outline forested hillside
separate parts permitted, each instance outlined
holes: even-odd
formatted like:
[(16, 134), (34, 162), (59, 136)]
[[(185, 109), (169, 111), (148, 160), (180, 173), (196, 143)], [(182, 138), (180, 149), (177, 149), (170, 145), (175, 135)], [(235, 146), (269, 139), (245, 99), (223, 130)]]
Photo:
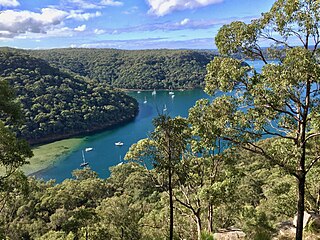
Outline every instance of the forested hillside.
[(15, 90), (19, 100), (22, 104), (22, 113), (25, 118), (24, 124), (19, 130), (20, 135), (25, 138), (31, 143), (36, 143), (50, 141), (75, 135), (88, 133), (128, 121), (134, 118), (138, 110), (138, 106), (136, 100), (121, 92), (113, 90), (107, 83), (87, 79), (74, 74), (65, 72), (57, 68), (50, 66), (46, 61), (32, 57), (20, 51), (9, 49), (0, 49), (0, 76), (8, 80)]
[(184, 50), (145, 50), (133, 51), (109, 49), (73, 49), (58, 49), (35, 51), (31, 51), (30, 53), (46, 60), (57, 67), (61, 68), (65, 68), (86, 77), (107, 83), (114, 87), (129, 89), (168, 89), (191, 88), (202, 86), (203, 84), (206, 71), (206, 66), (216, 55), (212, 52), (206, 51)]

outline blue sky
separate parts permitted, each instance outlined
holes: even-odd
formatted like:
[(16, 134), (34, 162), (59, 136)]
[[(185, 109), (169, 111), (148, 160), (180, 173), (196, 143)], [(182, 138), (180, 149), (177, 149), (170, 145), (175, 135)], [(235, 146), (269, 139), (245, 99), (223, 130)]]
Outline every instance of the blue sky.
[(7, 46), (20, 48), (37, 49), (73, 47), (104, 48), (135, 49), (174, 48), (208, 49), (215, 48), (214, 38), (219, 28), (224, 24), (237, 20), (246, 22), (259, 17), (262, 12), (268, 11), (275, 0), (138, 0), (13, 0), (0, 0), (0, 46)]

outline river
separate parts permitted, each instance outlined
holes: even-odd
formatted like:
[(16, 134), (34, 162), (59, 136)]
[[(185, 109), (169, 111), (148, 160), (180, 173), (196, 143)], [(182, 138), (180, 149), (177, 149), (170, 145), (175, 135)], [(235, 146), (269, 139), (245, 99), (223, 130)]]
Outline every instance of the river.
[[(174, 97), (167, 91), (158, 91), (153, 95), (151, 91), (133, 92), (128, 93), (139, 101), (139, 113), (135, 120), (125, 125), (93, 135), (83, 138), (80, 144), (75, 147), (72, 151), (65, 154), (56, 161), (49, 167), (34, 174), (36, 176), (45, 180), (54, 179), (58, 182), (60, 182), (67, 178), (71, 178), (72, 171), (79, 168), (83, 158), (82, 151), (87, 162), (91, 169), (98, 173), (99, 177), (105, 178), (110, 175), (109, 167), (116, 165), (123, 161), (125, 155), (131, 145), (139, 140), (147, 137), (149, 133), (153, 130), (152, 119), (164, 112), (173, 117), (178, 116), (187, 117), (189, 108), (193, 106), (198, 99), (205, 98), (210, 98), (200, 89), (193, 89), (195, 90), (174, 91)], [(262, 61), (248, 61), (249, 64), (255, 66), (259, 71), (263, 65)], [(123, 146), (116, 146), (115, 143), (119, 141), (124, 142)], [(92, 148), (92, 151), (83, 151), (86, 148)]]

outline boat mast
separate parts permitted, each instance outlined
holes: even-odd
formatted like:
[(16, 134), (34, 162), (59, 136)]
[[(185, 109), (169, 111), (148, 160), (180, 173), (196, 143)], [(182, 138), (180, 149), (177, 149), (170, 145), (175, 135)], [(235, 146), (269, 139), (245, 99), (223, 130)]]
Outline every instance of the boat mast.
[(84, 152), (82, 149), (82, 155), (83, 161), (85, 164), (85, 159)]

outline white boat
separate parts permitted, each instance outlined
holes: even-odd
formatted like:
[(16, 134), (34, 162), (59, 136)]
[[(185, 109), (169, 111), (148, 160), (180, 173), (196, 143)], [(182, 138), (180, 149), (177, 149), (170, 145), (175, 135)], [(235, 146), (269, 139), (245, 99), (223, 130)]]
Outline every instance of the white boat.
[(84, 152), (82, 149), (82, 153), (83, 163), (80, 164), (80, 167), (84, 167), (88, 165), (90, 163), (86, 162), (84, 154)]
[(163, 111), (166, 112), (167, 111), (167, 107), (165, 103)]
[(171, 95), (172, 100), (175, 96), (176, 95)]
[(174, 92), (173, 91), (169, 91), (169, 95), (174, 95)]
[(142, 93), (140, 92), (142, 91), (137, 91), (138, 94)]
[(147, 102), (146, 96), (145, 99), (143, 103), (146, 104)]
[(89, 147), (90, 148), (85, 148), (85, 151), (88, 152), (93, 150), (93, 148)]
[(120, 142), (116, 142), (115, 145), (116, 146), (123, 146), (125, 144), (123, 142), (119, 141)]
[(152, 93), (153, 96), (156, 95), (156, 90), (154, 89)]

